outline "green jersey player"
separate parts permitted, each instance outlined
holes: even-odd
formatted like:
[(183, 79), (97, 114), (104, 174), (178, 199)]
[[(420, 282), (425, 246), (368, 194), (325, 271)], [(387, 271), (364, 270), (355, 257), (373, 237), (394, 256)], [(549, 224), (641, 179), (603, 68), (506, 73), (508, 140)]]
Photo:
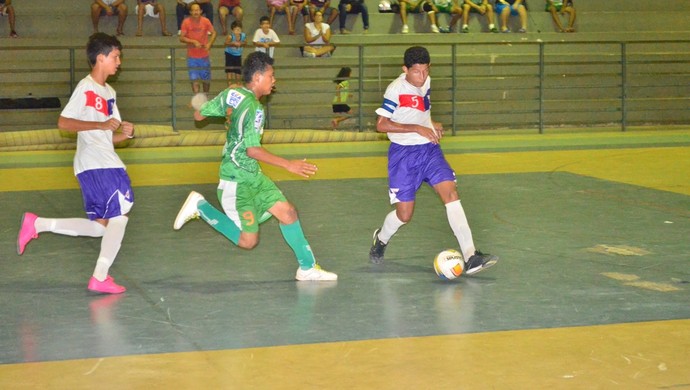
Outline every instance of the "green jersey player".
[(197, 121), (209, 116), (225, 117), (228, 130), (219, 174), (220, 180), (217, 191), (218, 198), (224, 212), (220, 211), (207, 202), (202, 195), (194, 191), (190, 193), (175, 219), (173, 227), (177, 231), (189, 220), (199, 217), (239, 247), (252, 250), (259, 242), (259, 224), (273, 215), (279, 222), (282, 235), (295, 254), (299, 265), (296, 275), (298, 281), (324, 281), (337, 280), (337, 275), (320, 268), (305, 237), (295, 208), (270, 178), (263, 174), (259, 162), (277, 166), (304, 177), (308, 177), (316, 173), (317, 167), (305, 160), (289, 160), (273, 154), (262, 147), (261, 143), (265, 114), (259, 99), (270, 94), (275, 82), (272, 58), (263, 52), (253, 52), (246, 58), (242, 74), (244, 87), (227, 89), (203, 105), (194, 115)]

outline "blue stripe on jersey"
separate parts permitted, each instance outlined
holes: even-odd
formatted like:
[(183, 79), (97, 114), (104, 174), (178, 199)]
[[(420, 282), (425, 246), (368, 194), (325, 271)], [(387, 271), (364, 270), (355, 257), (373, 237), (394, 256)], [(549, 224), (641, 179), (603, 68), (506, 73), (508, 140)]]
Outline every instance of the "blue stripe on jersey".
[(381, 107), (382, 108), (392, 114), (398, 106), (394, 101), (387, 99), (384, 98), (384, 100)]

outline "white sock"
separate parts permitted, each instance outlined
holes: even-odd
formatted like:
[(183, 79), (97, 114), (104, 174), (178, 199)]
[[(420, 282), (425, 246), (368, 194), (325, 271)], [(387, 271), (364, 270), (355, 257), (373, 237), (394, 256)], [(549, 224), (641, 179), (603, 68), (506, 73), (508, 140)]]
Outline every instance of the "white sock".
[(106, 229), (101, 242), (101, 249), (93, 275), (97, 280), (102, 281), (106, 279), (110, 267), (114, 261), (121, 246), (121, 243), (124, 237), (126, 226), (128, 222), (128, 217), (124, 216), (119, 216), (109, 219)]
[(489, 24), (489, 29), (491, 29), (495, 28), (495, 25), (493, 24)]
[[(468, 25), (467, 24), (463, 24), (462, 28), (465, 29), (463, 28), (468, 28)], [(492, 24), (490, 27), (491, 29)]]
[(387, 244), (391, 237), (397, 232), (399, 228), (405, 224), (404, 222), (400, 221), (395, 210), (393, 210), (385, 217), (383, 225), (381, 230), (378, 235), (379, 240), (383, 243)]
[(472, 238), (472, 234), (463, 208), (459, 200), (448, 203), (445, 205), (449, 224), (456, 237), (465, 261), (467, 261), (470, 256), (474, 255), (476, 249)]
[(102, 237), (105, 232), (105, 227), (97, 222), (82, 218), (66, 218), (62, 219), (44, 218), (36, 218), (35, 225), (36, 233), (46, 232), (47, 231), (57, 234), (72, 236)]

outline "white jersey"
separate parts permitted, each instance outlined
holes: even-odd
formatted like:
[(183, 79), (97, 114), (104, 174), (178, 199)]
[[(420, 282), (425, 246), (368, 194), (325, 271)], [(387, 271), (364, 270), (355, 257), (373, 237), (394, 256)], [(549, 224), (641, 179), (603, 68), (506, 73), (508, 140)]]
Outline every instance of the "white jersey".
[[(427, 78), (424, 84), (421, 88), (416, 87), (405, 80), (405, 73), (402, 73), (398, 78), (389, 84), (384, 95), (383, 105), (376, 110), (376, 114), (388, 118), (392, 121), (401, 124), (415, 124), (433, 128), (433, 124), (430, 111), (431, 107), (430, 98), (430, 77)], [(388, 132), (387, 135), (392, 142), (403, 145), (416, 145), (429, 143), (430, 141), (417, 133), (396, 133)]]
[[(278, 36), (273, 29), (269, 29), (268, 33), (264, 33), (262, 29), (260, 28), (256, 30), (253, 38), (253, 42), (262, 42), (260, 43), (273, 42), (277, 43), (281, 41)], [(256, 47), (256, 51), (267, 53), (272, 59), (274, 55), (274, 51), (275, 47), (271, 46), (268, 50), (262, 47)]]
[[(62, 112), (61, 116), (82, 121), (102, 122), (115, 117), (119, 122), (121, 118), (116, 103), (116, 91), (107, 84), (101, 85), (96, 82), (89, 75), (80, 81)], [(87, 170), (109, 168), (125, 168), (124, 164), (115, 152), (113, 142), (113, 131), (95, 129), (77, 132), (77, 148), (74, 160), (74, 169), (75, 175)]]

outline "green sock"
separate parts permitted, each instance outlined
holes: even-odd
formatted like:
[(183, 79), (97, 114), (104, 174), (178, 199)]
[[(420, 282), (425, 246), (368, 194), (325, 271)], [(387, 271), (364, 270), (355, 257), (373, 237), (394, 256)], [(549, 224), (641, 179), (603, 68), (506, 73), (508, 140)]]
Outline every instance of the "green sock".
[(236, 245), (238, 243), (241, 231), (224, 213), (218, 210), (206, 201), (204, 200), (198, 202), (197, 206), (201, 218), (209, 224), (214, 229), (222, 234)]
[(280, 228), (284, 238), (293, 251), (301, 268), (305, 270), (313, 267), (316, 263), (315, 258), (305, 237), (299, 220), (289, 225), (279, 224)]

